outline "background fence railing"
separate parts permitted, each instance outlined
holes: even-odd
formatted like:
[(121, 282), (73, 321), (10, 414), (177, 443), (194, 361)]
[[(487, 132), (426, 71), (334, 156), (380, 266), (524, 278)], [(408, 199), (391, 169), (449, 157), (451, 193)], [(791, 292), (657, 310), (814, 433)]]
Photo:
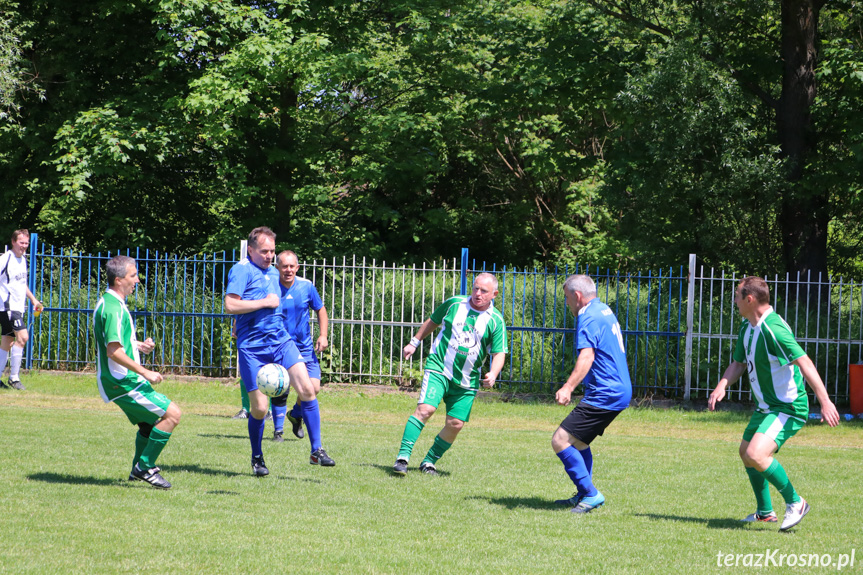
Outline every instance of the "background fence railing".
[[(568, 274), (587, 273), (597, 282), (598, 297), (615, 311), (623, 332), (634, 389), (636, 395), (687, 399), (706, 397), (729, 362), (741, 319), (733, 301), (734, 288), (741, 277), (696, 267), (694, 254), (688, 266), (645, 273), (625, 274), (583, 266), (546, 269), (488, 265), (470, 261), (467, 249), (457, 258), (412, 267), (353, 256), (301, 263), (299, 274), (314, 282), (330, 314), (329, 348), (320, 356), (324, 381), (401, 384), (418, 383), (422, 374), (422, 359), (402, 360), (400, 351), (433, 309), (450, 296), (468, 291), (476, 273), (493, 272), (500, 283), (495, 303), (507, 321), (509, 350), (506, 365), (498, 381), (506, 392), (550, 394), (565, 380), (575, 363), (575, 319), (565, 306), (562, 285)], [(245, 249), (184, 258), (145, 250), (86, 254), (39, 243), (37, 234), (31, 236), (30, 289), (46, 308), (38, 320), (28, 315), (32, 335), (26, 354), (27, 366), (41, 369), (92, 370), (95, 358), (91, 311), (106, 288), (103, 268), (108, 259), (119, 252), (137, 259), (141, 284), (127, 302), (141, 337), (153, 337), (158, 348), (144, 360), (153, 368), (180, 374), (234, 376), (237, 355), (231, 333), (231, 316), (225, 313), (223, 299), (229, 270)], [(849, 396), (848, 365), (863, 360), (863, 285), (840, 280), (767, 277), (776, 310), (785, 317), (824, 378), (832, 398), (846, 404)], [(749, 400), (748, 385), (741, 381), (731, 389), (733, 399)], [(425, 339), (417, 356), (424, 358), (432, 338)]]

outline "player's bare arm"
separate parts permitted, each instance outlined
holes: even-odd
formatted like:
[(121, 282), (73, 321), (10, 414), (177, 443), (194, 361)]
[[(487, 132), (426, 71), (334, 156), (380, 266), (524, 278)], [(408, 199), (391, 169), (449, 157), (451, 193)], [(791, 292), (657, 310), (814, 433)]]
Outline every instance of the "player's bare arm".
[(737, 381), (745, 372), (747, 367), (745, 363), (733, 361), (725, 371), (722, 377), (713, 391), (710, 395), (708, 401), (708, 407), (710, 411), (715, 410), (716, 404), (724, 399), (727, 386)]
[(840, 417), (834, 404), (830, 399), (825, 386), (813, 363), (807, 354), (791, 362), (800, 369), (801, 373), (815, 394), (821, 407), (822, 421), (827, 423), (831, 427), (835, 427), (839, 422)]
[(328, 341), (327, 337), (328, 331), (328, 323), (329, 321), (326, 307), (322, 307), (316, 312), (319, 326), (320, 334), (315, 343), (314, 350), (319, 353), (322, 352), (328, 348)]
[(492, 358), (490, 371), (485, 374), (481, 381), (483, 387), (490, 388), (494, 386), (496, 380), (504, 366), (505, 362), (506, 353), (502, 352), (501, 353), (493, 354)]
[(412, 340), (403, 349), (404, 360), (410, 358), (419, 346), (419, 342), (423, 340), (427, 335), (433, 332), (439, 327), (439, 324), (434, 323), (431, 319), (427, 319), (422, 325)]
[(225, 309), (228, 314), (235, 315), (239, 315), (253, 312), (261, 309), (268, 308), (275, 309), (279, 307), (280, 303), (280, 299), (277, 294), (271, 293), (264, 298), (257, 300), (243, 300), (238, 294), (227, 294), (225, 297)]
[(579, 352), (575, 367), (566, 382), (556, 394), (555, 398), (558, 404), (566, 406), (570, 404), (571, 400), (571, 396), (573, 392), (583, 380), (592, 366), (595, 358), (595, 352), (593, 348), (582, 348)]
[(136, 362), (126, 354), (122, 344), (118, 342), (109, 342), (106, 347), (107, 355), (112, 361), (142, 376), (148, 381), (153, 384), (159, 383), (163, 381), (163, 376), (159, 373), (154, 371), (148, 370)]

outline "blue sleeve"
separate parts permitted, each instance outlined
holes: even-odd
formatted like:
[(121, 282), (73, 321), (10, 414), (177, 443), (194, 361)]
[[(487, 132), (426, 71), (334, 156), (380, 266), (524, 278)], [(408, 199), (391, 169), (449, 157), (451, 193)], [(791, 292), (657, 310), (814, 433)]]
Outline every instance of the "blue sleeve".
[(599, 334), (597, 333), (593, 333), (593, 319), (585, 314), (582, 314), (578, 321), (577, 335), (576, 342), (577, 350), (588, 348), (596, 349), (600, 346), (598, 340)]
[(318, 292), (313, 284), (309, 284), (310, 286), (310, 291), (309, 295), (310, 307), (315, 311), (317, 311), (324, 307), (324, 304), (318, 293)]
[(230, 269), (228, 283), (226, 289), (226, 294), (232, 294), (240, 296), (242, 298), (248, 283), (248, 270), (247, 266), (235, 265)]

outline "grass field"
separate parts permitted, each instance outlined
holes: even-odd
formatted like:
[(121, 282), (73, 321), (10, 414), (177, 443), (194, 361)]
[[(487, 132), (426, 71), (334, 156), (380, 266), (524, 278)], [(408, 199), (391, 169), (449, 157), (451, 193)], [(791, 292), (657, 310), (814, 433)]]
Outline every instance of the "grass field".
[[(547, 404), (479, 402), (456, 444), (439, 463), (440, 477), (423, 476), (415, 469), (442, 423), (441, 413), (432, 419), (419, 442), (407, 478), (389, 475), (405, 420), (415, 405), (415, 397), (372, 389), (328, 387), (321, 394), (324, 444), (338, 465), (328, 469), (308, 465), (308, 440), (263, 444), (271, 475), (260, 480), (251, 475), (246, 424), (229, 418), (238, 408), (239, 388), (223, 381), (170, 380), (159, 387), (183, 409), (183, 418), (158, 463), (174, 488), (165, 492), (128, 480), (135, 431), (116, 406), (101, 403), (93, 376), (42, 373), (25, 378), (28, 391), (0, 391), (0, 572), (8, 573), (680, 573), (753, 572), (751, 567), (718, 567), (719, 554), (792, 554), (817, 554), (825, 563), (855, 552), (855, 563), (842, 572), (863, 571), (863, 499), (860, 495), (863, 472), (863, 422), (843, 422), (835, 430), (821, 424), (808, 425), (781, 451), (780, 458), (799, 492), (812, 504), (812, 511), (794, 531), (779, 534), (776, 525), (744, 525), (737, 520), (754, 510), (754, 499), (736, 450), (749, 413), (710, 413), (646, 408), (626, 410), (594, 444), (596, 485), (607, 496), (607, 505), (583, 517), (556, 506), (553, 500), (570, 496), (574, 488), (550, 448), (550, 435), (569, 409)], [(763, 572), (835, 572), (837, 567), (769, 566)], [(782, 517), (781, 497), (774, 491), (774, 505)]]

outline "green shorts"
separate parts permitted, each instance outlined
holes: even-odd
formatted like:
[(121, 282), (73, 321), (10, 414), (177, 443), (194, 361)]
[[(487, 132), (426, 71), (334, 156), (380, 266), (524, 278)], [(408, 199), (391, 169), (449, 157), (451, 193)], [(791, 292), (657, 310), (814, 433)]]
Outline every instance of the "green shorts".
[(436, 409), (442, 399), (447, 407), (447, 415), (464, 422), (468, 422), (474, 399), (477, 394), (477, 389), (466, 389), (457, 384), (446, 379), (444, 375), (436, 372), (425, 371), (419, 397), (418, 404), (428, 404)]
[(134, 390), (114, 400), (134, 426), (141, 423), (155, 424), (160, 418), (164, 416), (171, 401), (168, 397), (154, 390), (149, 383), (144, 383)]
[(762, 433), (774, 441), (777, 445), (777, 452), (787, 440), (794, 436), (805, 425), (805, 421), (789, 415), (785, 413), (773, 412), (764, 413), (757, 411), (752, 416), (749, 423), (744, 431), (743, 436), (744, 441), (750, 441), (756, 433)]

